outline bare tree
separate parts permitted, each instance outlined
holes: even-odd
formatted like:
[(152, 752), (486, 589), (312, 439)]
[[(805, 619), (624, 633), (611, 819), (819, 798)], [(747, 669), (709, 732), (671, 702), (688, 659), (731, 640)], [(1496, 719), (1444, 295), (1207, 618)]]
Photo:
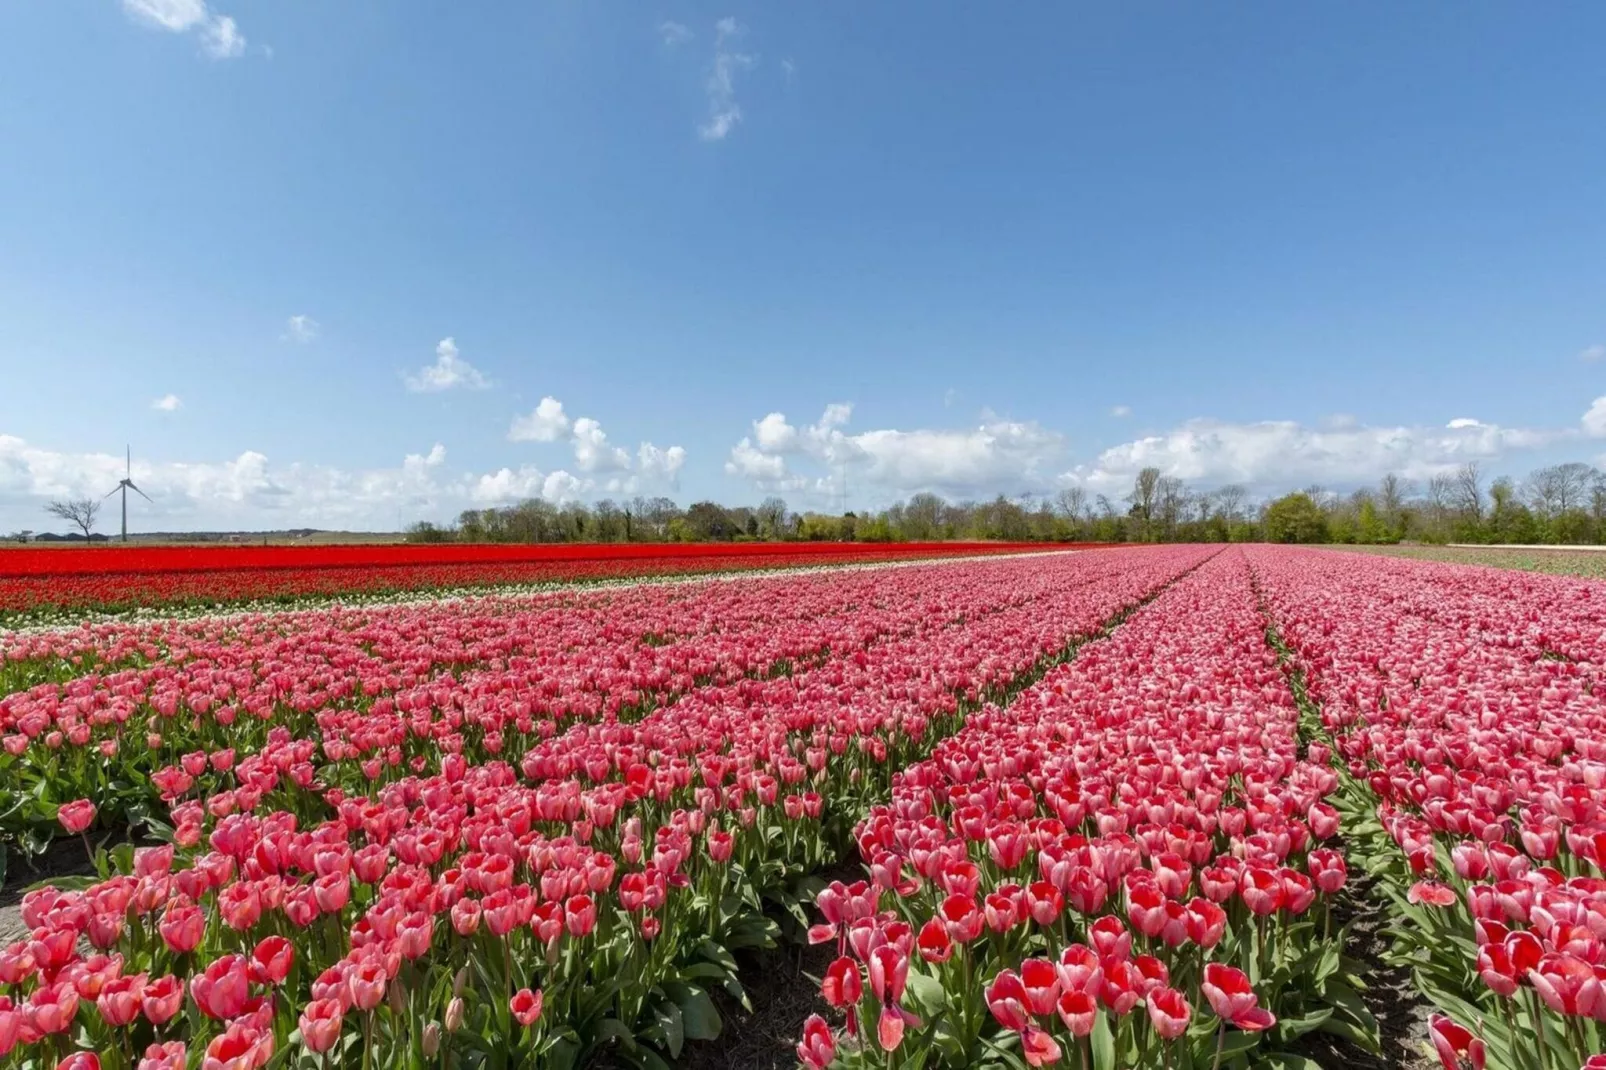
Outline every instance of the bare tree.
[(1132, 507), (1133, 513), (1142, 521), (1145, 540), (1151, 532), (1156, 502), (1156, 496), (1161, 476), (1160, 470), (1153, 466), (1142, 468), (1135, 478), (1133, 489), (1128, 496), (1127, 500)]
[(1082, 486), (1070, 486), (1060, 490), (1056, 497), (1056, 505), (1061, 516), (1074, 521), (1083, 519), (1087, 509), (1087, 492)]
[(1589, 497), (1589, 490), (1600, 475), (1591, 466), (1575, 462), (1535, 470), (1528, 478), (1526, 488), (1529, 504), (1544, 517), (1553, 517), (1584, 506)]
[(1244, 506), (1247, 499), (1247, 490), (1242, 484), (1226, 484), (1216, 490), (1213, 496), (1219, 513), (1228, 523), (1240, 521), (1244, 514)]
[(1476, 520), (1482, 520), (1484, 508), (1484, 495), (1482, 485), (1482, 471), (1478, 462), (1470, 461), (1460, 466), (1455, 473), (1453, 488), (1453, 503), (1458, 510)]
[(62, 500), (53, 500), (45, 508), (46, 512), (69, 522), (81, 529), (86, 540), (90, 537), (102, 502), (97, 499), (86, 497)]
[(1385, 524), (1397, 533), (1403, 529), (1403, 515), (1406, 499), (1411, 492), (1410, 483), (1391, 472), (1384, 475), (1379, 483), (1377, 503)]
[(1178, 524), (1185, 521), (1188, 507), (1188, 494), (1186, 485), (1181, 478), (1173, 476), (1164, 476), (1157, 481), (1155, 495), (1155, 509), (1168, 536), (1174, 532)]
[(767, 538), (777, 538), (783, 534), (786, 521), (789, 511), (785, 500), (775, 496), (769, 496), (761, 502), (756, 511), (761, 535)]

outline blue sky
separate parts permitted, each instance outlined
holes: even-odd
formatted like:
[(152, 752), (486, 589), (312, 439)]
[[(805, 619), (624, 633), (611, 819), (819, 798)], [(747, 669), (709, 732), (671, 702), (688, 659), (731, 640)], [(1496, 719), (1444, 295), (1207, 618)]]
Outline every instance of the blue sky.
[(380, 527), (529, 495), (593, 498), (641, 493), (741, 502), (779, 492), (797, 507), (838, 502), (842, 475), (859, 508), (930, 488), (951, 496), (1048, 493), (1075, 483), (1116, 497), (1145, 462), (1204, 486), (1353, 486), (1391, 468), (1420, 478), (1469, 458), (1501, 473), (1605, 453), (1606, 293), (1606, 84), (1598, 76), (1606, 10), (1598, 5), (1231, 5), (530, 3), (443, 5), (381, 0), (53, 0), (0, 6), (0, 529), (43, 526), (47, 498), (112, 485), (131, 441), (148, 527), (285, 526)]

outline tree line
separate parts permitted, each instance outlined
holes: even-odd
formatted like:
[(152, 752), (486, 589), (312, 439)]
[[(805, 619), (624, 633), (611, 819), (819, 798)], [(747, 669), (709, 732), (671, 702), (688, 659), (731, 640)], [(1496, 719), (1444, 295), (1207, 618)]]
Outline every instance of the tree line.
[(1587, 464), (1571, 463), (1538, 469), (1521, 481), (1504, 476), (1490, 480), (1476, 461), (1419, 483), (1389, 473), (1373, 486), (1342, 494), (1316, 486), (1260, 502), (1238, 483), (1201, 491), (1153, 467), (1141, 470), (1127, 494), (1115, 497), (1069, 486), (1052, 496), (999, 496), (987, 501), (950, 502), (936, 494), (919, 493), (886, 509), (836, 514), (793, 510), (777, 496), (753, 506), (727, 506), (703, 500), (682, 508), (667, 497), (557, 504), (534, 499), (503, 507), (466, 510), (450, 526), (423, 522), (408, 528), (407, 539), (417, 542), (477, 542), (942, 541), (967, 540), (1131, 542), (1242, 541), (1366, 543), (1429, 542), (1582, 544), (1606, 542), (1606, 476)]

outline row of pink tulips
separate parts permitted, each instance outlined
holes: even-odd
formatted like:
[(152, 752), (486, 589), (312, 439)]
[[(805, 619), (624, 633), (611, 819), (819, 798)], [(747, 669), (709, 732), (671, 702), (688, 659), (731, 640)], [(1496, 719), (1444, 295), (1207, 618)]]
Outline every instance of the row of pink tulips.
[[(165, 809), (171, 844), (102, 856), (104, 879), (32, 892), (23, 905), (31, 936), (0, 951), (0, 1055), (36, 1064), (47, 1057), (153, 1069), (195, 1063), (243, 1070), (283, 1058), (384, 1065), (575, 1065), (603, 1047), (643, 1067), (720, 1028), (708, 988), (741, 994), (733, 952), (775, 939), (764, 901), (785, 904), (897, 770), (924, 757), (974, 699), (998, 695), (1045, 659), (1201, 561), (1209, 551), (1181, 548), (890, 570), (877, 583), (835, 588), (819, 577), (365, 611), (83, 630), (68, 637), (19, 640), (8, 652), (13, 668), (48, 678), (0, 701), (0, 714), (25, 740), (6, 771), (55, 783), (68, 772), (99, 790), (92, 802), (125, 806), (106, 770), (149, 774), (137, 789)], [(94, 811), (82, 805), (51, 809), (67, 831), (93, 832)], [(719, 656), (667, 654), (679, 636), (706, 638)], [(30, 734), (20, 723), (44, 713), (50, 725)], [(571, 634), (565, 612), (592, 618)]]
[(1345, 775), (1347, 808), (1355, 815), (1355, 841), (1402, 915), (1399, 953), (1442, 1016), (1434, 1021), (1433, 1038), (1446, 1070), (1489, 1064), (1512, 1070), (1569, 1070), (1602, 1050), (1606, 1005), (1606, 859), (1596, 845), (1606, 841), (1606, 694), (1598, 689), (1606, 659), (1606, 586), (1564, 578), (1307, 551), (1256, 550), (1249, 553), (1271, 620), (1289, 647)]

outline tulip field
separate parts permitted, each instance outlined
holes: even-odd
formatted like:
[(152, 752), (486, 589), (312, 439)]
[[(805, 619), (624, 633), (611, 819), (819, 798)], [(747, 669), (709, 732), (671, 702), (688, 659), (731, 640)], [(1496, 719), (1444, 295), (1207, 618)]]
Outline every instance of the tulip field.
[[(756, 970), (794, 976), (812, 1004), (790, 1041), (799, 1067), (1233, 1070), (1374, 1067), (1606, 1070), (1606, 693), (1606, 582), (1317, 549), (1177, 545), (1088, 549), (676, 582), (471, 593), (389, 602), (317, 601), (334, 587), (300, 580), (294, 604), (153, 617), (87, 617), (0, 631), (0, 845), (17, 923), (0, 929), (0, 1068), (657, 1068), (697, 1061), (723, 1033), (748, 1028)], [(38, 879), (29, 866), (78, 850), (80, 873)], [(1384, 994), (1383, 975), (1407, 978), (1409, 994)], [(1373, 939), (1359, 935), (1361, 916), (1387, 919)]]
[(729, 544), (394, 545), (390, 544), (253, 547), (228, 545), (0, 548), (0, 624), (69, 619), (76, 613), (196, 607), (207, 609), (244, 603), (290, 603), (309, 598), (380, 598), (411, 592), (433, 593), (657, 576), (760, 570), (1022, 552), (1043, 548), (1038, 544), (976, 543), (752, 543)]

